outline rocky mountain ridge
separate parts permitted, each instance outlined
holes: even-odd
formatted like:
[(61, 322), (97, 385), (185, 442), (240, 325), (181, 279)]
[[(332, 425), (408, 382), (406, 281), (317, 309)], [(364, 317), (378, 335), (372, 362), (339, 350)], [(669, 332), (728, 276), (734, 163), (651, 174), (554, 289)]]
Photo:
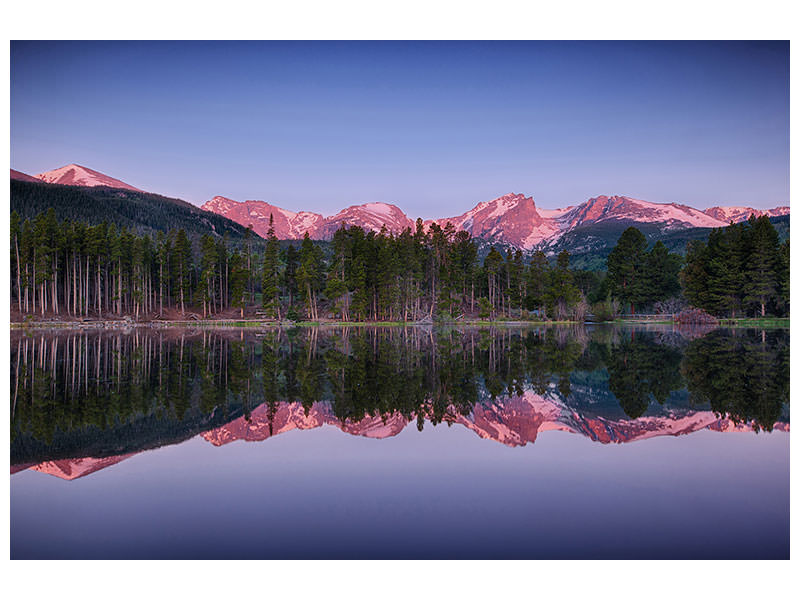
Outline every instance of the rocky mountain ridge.
[[(451, 217), (423, 220), (423, 226), (427, 231), (434, 223), (443, 229), (449, 222), (455, 229), (467, 231), (476, 239), (529, 251), (537, 249), (552, 250), (565, 235), (602, 225), (634, 225), (655, 227), (660, 234), (691, 228), (716, 228), (745, 220), (751, 215), (776, 217), (790, 214), (788, 205), (765, 210), (742, 206), (716, 206), (702, 210), (678, 203), (656, 203), (624, 196), (596, 196), (576, 205), (554, 209), (544, 209), (536, 206), (533, 196), (511, 193), (478, 204), (464, 213)], [(397, 206), (381, 202), (372, 202), (347, 207), (330, 216), (305, 210), (294, 211), (260, 200), (237, 201), (223, 196), (216, 196), (201, 206), (202, 210), (225, 217), (245, 227), (252, 226), (254, 232), (261, 237), (267, 237), (271, 217), (276, 236), (283, 240), (301, 239), (307, 234), (313, 240), (329, 240), (341, 226), (358, 226), (370, 231), (378, 232), (385, 228), (388, 233), (399, 234), (406, 229), (415, 230), (417, 219), (411, 218)], [(80, 165), (72, 164), (33, 176), (11, 169), (11, 179), (87, 187), (103, 186), (136, 191), (140, 190), (122, 181)]]
[[(750, 215), (780, 216), (789, 214), (789, 206), (763, 210), (746, 207), (713, 207), (703, 211), (678, 203), (660, 204), (623, 196), (597, 196), (577, 205), (559, 209), (539, 209), (531, 196), (511, 193), (479, 204), (463, 214), (446, 218), (423, 220), (423, 226), (427, 231), (434, 223), (443, 229), (449, 222), (455, 229), (468, 231), (474, 238), (530, 251), (551, 246), (568, 232), (602, 223), (656, 224), (662, 233), (683, 229), (724, 227), (733, 222), (745, 221)], [(313, 212), (293, 212), (262, 201), (239, 202), (222, 196), (216, 196), (200, 208), (224, 216), (244, 226), (252, 226), (255, 233), (265, 238), (269, 229), (269, 218), (273, 218), (275, 235), (280, 239), (300, 239), (307, 233), (312, 240), (329, 240), (337, 229), (343, 226), (358, 226), (378, 233), (384, 226), (387, 232), (398, 234), (408, 228), (415, 231), (416, 223), (397, 206), (383, 203), (373, 203), (351, 206), (329, 217)]]

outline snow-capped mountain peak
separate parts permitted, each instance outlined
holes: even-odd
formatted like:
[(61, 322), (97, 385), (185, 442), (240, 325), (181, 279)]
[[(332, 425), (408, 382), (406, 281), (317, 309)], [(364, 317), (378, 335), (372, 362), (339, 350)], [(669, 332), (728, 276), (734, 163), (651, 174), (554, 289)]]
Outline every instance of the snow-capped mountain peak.
[(757, 217), (765, 215), (772, 217), (783, 216), (789, 214), (789, 206), (782, 206), (766, 210), (755, 209), (750, 207), (736, 206), (715, 206), (702, 211), (706, 214), (726, 224), (730, 222), (740, 222), (748, 219), (751, 214)]
[[(457, 230), (467, 230), (473, 237), (530, 251), (537, 248), (548, 248), (565, 234), (578, 228), (602, 222), (658, 224), (662, 230), (700, 227), (717, 228), (727, 226), (730, 220), (741, 221), (751, 214), (777, 216), (790, 213), (788, 206), (759, 211), (745, 207), (716, 207), (703, 211), (678, 203), (657, 203), (619, 195), (593, 197), (580, 204), (564, 208), (542, 209), (537, 207), (532, 197), (510, 192), (490, 201), (479, 202), (473, 208), (458, 216), (424, 221), (426, 229), (433, 223), (443, 228), (450, 222)], [(266, 235), (270, 213), (274, 215), (276, 235), (283, 239), (300, 239), (306, 231), (314, 239), (330, 239), (341, 226), (358, 226), (368, 231), (378, 232), (385, 226), (388, 232), (398, 234), (407, 228), (415, 229), (414, 221), (395, 205), (379, 202), (350, 206), (329, 217), (309, 212), (294, 212), (259, 201), (236, 202), (218, 195), (201, 208), (220, 214), (246, 226), (252, 224), (259, 235)]]
[(36, 178), (44, 182), (56, 184), (89, 187), (104, 186), (116, 188), (126, 189), (134, 191), (143, 191), (122, 181), (86, 167), (75, 164), (70, 164), (60, 168), (35, 175)]
[(272, 217), (275, 235), (280, 239), (301, 239), (307, 231), (310, 236), (316, 239), (317, 230), (325, 223), (322, 215), (305, 211), (295, 212), (278, 207), (263, 201), (248, 201), (240, 202), (221, 196), (216, 196), (201, 206), (201, 209), (224, 216), (246, 227), (251, 226), (256, 234), (262, 237), (267, 237), (269, 231), (270, 217)]
[(623, 196), (608, 196), (602, 195), (590, 199), (561, 216), (569, 229), (592, 223), (610, 220), (639, 222), (646, 223), (664, 223), (671, 226), (686, 227), (721, 227), (727, 224), (711, 216), (691, 207), (675, 203), (663, 204), (655, 203)]
[[(482, 201), (461, 215), (424, 221), (424, 227), (429, 228), (433, 222), (443, 228), (450, 222), (457, 230), (467, 231), (475, 238), (528, 251), (540, 248), (551, 252), (563, 235), (593, 224), (607, 222), (613, 227), (624, 227), (628, 224), (655, 224), (661, 232), (685, 228), (718, 228), (746, 220), (750, 215), (776, 217), (789, 215), (789, 205), (767, 209), (756, 209), (745, 206), (716, 206), (702, 210), (678, 203), (657, 203), (620, 195), (599, 195), (579, 204), (561, 208), (542, 209), (536, 206), (533, 197), (517, 193), (508, 193), (488, 201)], [(271, 215), (273, 219), (275, 233), (279, 239), (302, 239), (306, 232), (313, 239), (322, 240), (331, 239), (336, 231), (344, 226), (358, 226), (367, 231), (380, 232), (384, 227), (389, 233), (397, 235), (409, 227), (414, 232), (416, 218), (409, 217), (398, 206), (382, 202), (370, 202), (350, 206), (330, 216), (303, 210), (289, 210), (261, 200), (236, 201), (223, 196), (215, 196), (200, 207), (204, 210), (219, 214), (247, 227), (252, 226), (255, 233), (267, 237)], [(11, 179), (16, 180), (89, 187), (102, 186), (142, 191), (122, 181), (81, 165), (71, 164), (33, 176), (11, 169)], [(591, 231), (581, 229), (577, 234), (592, 237)]]
[(555, 221), (544, 219), (538, 211), (533, 198), (521, 194), (509, 193), (488, 202), (481, 202), (465, 213), (456, 217), (438, 219), (434, 221), (443, 228), (449, 222), (453, 224), (457, 230), (466, 230), (474, 237), (511, 244), (517, 248), (530, 249), (540, 242), (557, 234), (560, 226)]
[(397, 206), (381, 202), (371, 202), (347, 207), (334, 215), (325, 219), (325, 237), (331, 237), (335, 231), (344, 225), (351, 226), (358, 226), (368, 231), (379, 231), (385, 226), (390, 233), (398, 234), (407, 228), (414, 229), (414, 222)]

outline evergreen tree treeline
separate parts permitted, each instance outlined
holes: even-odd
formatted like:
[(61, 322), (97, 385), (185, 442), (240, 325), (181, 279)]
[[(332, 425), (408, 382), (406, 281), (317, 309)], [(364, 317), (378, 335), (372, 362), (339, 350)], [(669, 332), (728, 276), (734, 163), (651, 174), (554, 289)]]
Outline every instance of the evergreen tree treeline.
[(196, 309), (204, 318), (235, 309), (243, 317), (246, 306), (255, 307), (263, 317), (318, 320), (329, 316), (346, 321), (404, 321), (456, 317), (477, 313), (484, 318), (512, 318), (535, 314), (542, 318), (582, 318), (586, 310), (585, 293), (578, 285), (579, 278), (569, 267), (569, 253), (562, 252), (553, 266), (540, 251), (526, 264), (520, 251), (502, 253), (493, 247), (481, 265), (476, 244), (467, 232), (457, 232), (451, 224), (443, 228), (435, 224), (426, 230), (419, 219), (415, 227), (393, 236), (384, 229), (377, 233), (357, 227), (336, 230), (328, 252), (305, 236), (300, 245), (281, 248), (271, 225), (267, 240), (256, 243), (250, 229), (234, 250), (225, 238), (206, 234), (193, 243), (184, 229), (142, 236), (106, 223), (94, 225), (70, 221), (59, 222), (53, 209), (23, 221), (15, 211), (10, 218), (12, 305), (22, 314), (50, 314), (79, 317), (116, 315), (153, 316), (171, 309), (184, 313)]
[(492, 247), (481, 264), (476, 243), (467, 232), (432, 224), (427, 230), (421, 222), (397, 235), (354, 227), (338, 229), (326, 250), (306, 236), (299, 245), (281, 246), (271, 225), (266, 241), (256, 238), (248, 228), (234, 247), (227, 238), (207, 233), (193, 241), (184, 229), (140, 235), (105, 222), (91, 226), (79, 221), (59, 221), (53, 208), (23, 221), (15, 211), (10, 218), (12, 306), (21, 314), (51, 314), (75, 317), (117, 315), (154, 316), (171, 309), (184, 313), (195, 310), (207, 317), (234, 310), (242, 317), (246, 307), (258, 309), (258, 315), (273, 319), (314, 320), (331, 317), (347, 321), (416, 321), (422, 319), (458, 319), (466, 314), (491, 319), (504, 318), (583, 319), (592, 301), (595, 314), (613, 315), (612, 298), (633, 310), (682, 295), (693, 305), (720, 316), (789, 314), (789, 241), (781, 243), (769, 218), (763, 217), (712, 231), (707, 242), (691, 242), (685, 261), (658, 242), (648, 250), (645, 236), (633, 226), (624, 232), (607, 259), (608, 275), (569, 269), (569, 253), (561, 251), (554, 264), (539, 250), (526, 262), (520, 250), (501, 252)]
[(687, 251), (686, 266), (681, 275), (685, 296), (691, 304), (719, 316), (744, 316), (789, 315), (789, 240), (780, 244), (778, 234), (767, 216), (756, 218), (752, 215), (747, 221), (712, 231), (707, 242), (694, 241), (689, 244)]
[(246, 227), (214, 213), (204, 210), (185, 201), (145, 192), (99, 186), (95, 187), (83, 187), (12, 180), (10, 184), (10, 209), (17, 212), (22, 220), (34, 218), (52, 208), (58, 221), (70, 220), (83, 222), (88, 225), (113, 224), (119, 229), (125, 228), (139, 235), (148, 234), (152, 236), (161, 231), (184, 229), (190, 239), (197, 239), (210, 230), (222, 236), (228, 234), (233, 242), (239, 242), (245, 233)]
[(648, 251), (646, 237), (633, 226), (623, 232), (607, 259), (608, 275), (602, 285), (612, 297), (622, 302), (633, 313), (638, 308), (682, 295), (692, 305), (718, 316), (783, 316), (789, 314), (789, 239), (780, 244), (778, 233), (769, 218), (751, 216), (747, 221), (712, 230), (707, 242), (696, 240), (689, 242), (686, 259), (670, 251), (659, 241)]
[(607, 259), (608, 273), (608, 288), (611, 295), (617, 298), (634, 312), (636, 306), (647, 305), (675, 296), (680, 293), (679, 273), (682, 265), (681, 256), (669, 252), (664, 244), (659, 241), (648, 252), (646, 238), (637, 228), (631, 227), (623, 232), (617, 244), (612, 250)]

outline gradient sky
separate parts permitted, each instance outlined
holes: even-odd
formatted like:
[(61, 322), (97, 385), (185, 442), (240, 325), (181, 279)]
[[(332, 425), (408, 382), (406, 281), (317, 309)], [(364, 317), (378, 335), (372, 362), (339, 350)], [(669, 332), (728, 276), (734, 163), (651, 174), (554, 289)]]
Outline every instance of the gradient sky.
[(11, 42), (11, 168), (33, 174), (75, 162), (148, 190), (200, 204), (214, 196), (265, 200), (285, 208), (331, 214), (348, 205), (378, 200), (397, 204), (411, 216), (440, 217), (458, 215), (478, 203), (512, 191), (533, 196), (538, 206), (549, 208), (577, 204), (592, 196), (618, 194), (659, 202), (678, 202), (701, 208), (723, 204), (764, 208), (789, 204), (789, 42), (167, 42)]

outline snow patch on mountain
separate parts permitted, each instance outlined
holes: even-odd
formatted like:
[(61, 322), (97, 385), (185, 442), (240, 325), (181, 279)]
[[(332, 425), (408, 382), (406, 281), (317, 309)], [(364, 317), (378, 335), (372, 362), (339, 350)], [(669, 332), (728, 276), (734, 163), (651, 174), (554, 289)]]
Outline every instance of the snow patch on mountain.
[(569, 224), (569, 229), (592, 223), (596, 223), (609, 220), (630, 221), (645, 223), (663, 223), (669, 226), (690, 227), (720, 227), (726, 224), (696, 209), (687, 206), (674, 203), (666, 204), (660, 204), (623, 196), (600, 196), (590, 199), (560, 217)]
[(385, 203), (377, 202), (372, 203), (367, 203), (362, 205), (362, 208), (367, 211), (374, 213), (378, 215), (383, 215), (389, 217), (394, 215), (394, 211), (398, 208)]
[(124, 182), (88, 168), (75, 164), (71, 164), (60, 168), (35, 175), (36, 178), (47, 183), (87, 187), (105, 186), (116, 188), (127, 189), (133, 191), (143, 191)]
[(714, 218), (727, 223), (733, 222), (735, 223), (747, 220), (752, 215), (758, 218), (765, 215), (771, 217), (783, 216), (789, 214), (789, 206), (782, 206), (766, 210), (756, 209), (751, 207), (735, 206), (716, 206), (705, 210), (703, 212)]
[[(538, 209), (532, 197), (510, 192), (491, 201), (482, 201), (461, 215), (424, 221), (424, 227), (427, 231), (434, 222), (444, 229), (449, 222), (458, 230), (468, 231), (472, 237), (490, 242), (505, 244), (528, 251), (551, 247), (566, 233), (587, 225), (608, 221), (659, 224), (663, 231), (693, 227), (716, 228), (727, 226), (730, 220), (745, 220), (750, 214), (776, 216), (789, 213), (789, 207), (778, 207), (765, 211), (756, 211), (747, 207), (716, 207), (703, 211), (677, 203), (656, 203), (624, 196), (597, 196), (577, 205), (553, 209)], [(336, 230), (344, 226), (358, 226), (368, 231), (378, 232), (385, 226), (388, 232), (397, 235), (407, 228), (415, 230), (415, 223), (397, 206), (380, 202), (350, 206), (329, 217), (309, 212), (294, 212), (259, 201), (236, 202), (216, 197), (201, 207), (225, 216), (246, 226), (255, 218), (254, 212), (267, 221), (270, 212), (274, 213), (276, 235), (282, 239), (300, 239), (307, 231), (312, 239), (330, 239)], [(236, 205), (261, 204), (261, 210), (251, 209), (249, 213), (241, 213)], [(259, 235), (265, 236), (267, 226), (252, 224)], [(599, 245), (605, 243), (598, 238)]]

